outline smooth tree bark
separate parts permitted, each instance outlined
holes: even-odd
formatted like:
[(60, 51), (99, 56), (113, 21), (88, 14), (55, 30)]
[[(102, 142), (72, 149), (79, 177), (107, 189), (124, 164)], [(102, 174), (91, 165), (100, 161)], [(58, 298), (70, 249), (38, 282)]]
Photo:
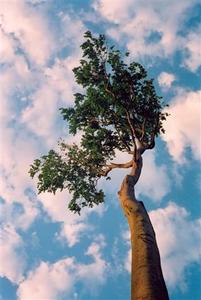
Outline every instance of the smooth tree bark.
[(167, 290), (163, 276), (161, 266), (160, 256), (157, 244), (154, 230), (147, 212), (144, 206), (143, 202), (136, 200), (134, 188), (140, 176), (142, 167), (142, 154), (146, 149), (138, 145), (136, 154), (132, 161), (131, 161), (126, 164), (119, 165), (119, 167), (126, 168), (131, 167), (131, 173), (124, 178), (119, 194), (120, 202), (124, 213), (127, 219), (130, 228), (132, 261), (131, 268), (131, 300), (167, 300), (169, 299)]

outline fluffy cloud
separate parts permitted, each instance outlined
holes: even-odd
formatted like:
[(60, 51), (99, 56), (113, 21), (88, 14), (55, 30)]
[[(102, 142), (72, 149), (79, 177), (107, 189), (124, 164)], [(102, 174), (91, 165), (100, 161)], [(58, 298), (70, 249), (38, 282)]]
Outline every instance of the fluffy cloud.
[(66, 223), (62, 224), (62, 228), (60, 233), (57, 237), (61, 240), (66, 240), (68, 244), (69, 247), (71, 247), (78, 243), (82, 235), (90, 230), (90, 226), (82, 222), (77, 222), (79, 223), (71, 223), (73, 224)]
[(86, 233), (91, 230), (91, 226), (87, 223), (87, 214), (84, 212), (82, 212), (81, 216), (71, 213), (68, 209), (68, 203), (70, 196), (66, 190), (65, 192), (58, 192), (54, 195), (49, 193), (44, 193), (40, 194), (38, 198), (42, 204), (44, 209), (50, 217), (53, 222), (61, 222), (61, 227), (60, 231), (56, 235), (57, 239), (62, 242), (67, 243), (70, 248), (80, 241), (81, 235), (84, 231)]
[(13, 62), (15, 56), (14, 49), (13, 41), (9, 39), (9, 38), (2, 29), (1, 27), (0, 29), (0, 42), (1, 40), (0, 47), (0, 62), (6, 63)]
[(196, 72), (200, 66), (201, 64), (201, 58), (200, 41), (201, 27), (199, 27), (198, 30), (191, 32), (188, 35), (185, 44), (185, 49), (184, 62), (184, 66), (185, 66), (191, 70), (192, 72)]
[(174, 74), (169, 73), (165, 72), (162, 72), (158, 77), (158, 81), (160, 86), (163, 88), (170, 88), (172, 84), (175, 80), (176, 79)]
[(170, 203), (167, 207), (163, 209), (159, 209), (150, 212), (150, 217), (154, 227), (161, 255), (163, 270), (165, 278), (169, 286), (174, 287), (179, 285), (181, 289), (185, 288), (187, 284), (187, 280), (185, 275), (185, 271), (188, 266), (193, 263), (198, 263), (201, 257), (200, 245), (200, 241), (201, 219), (191, 220), (189, 215), (185, 208), (178, 206), (174, 203)]
[(70, 224), (77, 223), (86, 219), (88, 209), (87, 211), (83, 209), (83, 213), (79, 216), (79, 215), (68, 211), (68, 203), (71, 197), (68, 191), (66, 191), (68, 190), (60, 192), (58, 191), (55, 195), (51, 193), (46, 192), (38, 195), (38, 199), (42, 204), (44, 209), (48, 214), (53, 221), (58, 222), (64, 222), (68, 220), (69, 225)]
[(0, 269), (0, 276), (8, 278), (8, 279), (14, 283), (18, 283), (23, 279), (23, 275), (25, 268), (25, 256), (23, 250), (23, 242), (21, 238), (12, 225), (8, 224), (6, 224), (3, 229), (1, 227), (1, 245), (0, 258), (1, 262)]
[(122, 1), (118, 0), (117, 0), (113, 3), (110, 2), (106, 0), (99, 0), (93, 2), (93, 8), (101, 14), (104, 18), (108, 19), (108, 20), (118, 24), (121, 21), (127, 20), (129, 14), (129, 10), (132, 9), (133, 5), (133, 1), (132, 0), (128, 0), (124, 1), (124, 5), (123, 6)]
[[(39, 212), (38, 210), (36, 201), (27, 193), (29, 189), (33, 187), (33, 183), (30, 178), (28, 174), (29, 165), (33, 160), (37, 152), (32, 140), (27, 143), (27, 139), (25, 135), (19, 133), (16, 140), (15, 132), (8, 128), (4, 128), (4, 135), (0, 137), (2, 154), (0, 157), (0, 171), (1, 177), (0, 194), (4, 201), (1, 203), (2, 217), (4, 222), (12, 222), (14, 225), (23, 229), (27, 229), (29, 225), (33, 222)], [(16, 207), (20, 208), (16, 213)]]
[(35, 94), (32, 95), (33, 101), (31, 105), (26, 107), (23, 111), (21, 120), (26, 126), (29, 130), (38, 136), (46, 138), (47, 144), (54, 144), (56, 139), (55, 134), (55, 130), (54, 126), (55, 126), (58, 109), (57, 100), (58, 102), (58, 96), (56, 92), (49, 87), (43, 86), (41, 89), (37, 90)]
[[(42, 65), (46, 63), (52, 53), (54, 46), (52, 35), (48, 29), (48, 25), (44, 21), (44, 17), (41, 15), (23, 1), (22, 0), (18, 1), (2, 1), (0, 10), (1, 18), (0, 20), (1, 24), (1, 28), (7, 38), (7, 50), (9, 47), (8, 40), (10, 40), (10, 44), (14, 44), (16, 51), (20, 49), (25, 53), (32, 63)], [(10, 56), (12, 54), (10, 50)]]
[(181, 163), (185, 161), (185, 151), (189, 146), (192, 151), (192, 155), (194, 159), (200, 159), (200, 132), (201, 128), (200, 117), (200, 107), (201, 91), (189, 92), (181, 90), (178, 94), (173, 100), (170, 105), (170, 107), (166, 110), (170, 115), (164, 125), (166, 133), (162, 138), (166, 141), (169, 152), (172, 156), (177, 162)]
[[(76, 262), (74, 258), (68, 258), (60, 260), (52, 264), (44, 262), (41, 262), (39, 266), (35, 270), (31, 271), (26, 279), (22, 281), (18, 289), (17, 293), (20, 300), (30, 299), (46, 299), (51, 300), (60, 298), (65, 294), (65, 298), (68, 294), (71, 299), (73, 298), (73, 294), (76, 295), (75, 286), (76, 283), (79, 282), (88, 290), (90, 290), (92, 294), (96, 291), (97, 287), (103, 284), (107, 276), (106, 273), (108, 267), (106, 261), (102, 257), (101, 250), (104, 246), (104, 238), (100, 235), (89, 247), (85, 254), (91, 256), (93, 260), (90, 264), (83, 264)], [(81, 291), (79, 288), (79, 294)]]
[(142, 173), (138, 183), (137, 182), (136, 189), (137, 197), (143, 196), (143, 195), (148, 197), (154, 201), (161, 201), (164, 196), (170, 191), (170, 180), (168, 175), (167, 168), (165, 165), (157, 165), (155, 159), (155, 155), (156, 155), (154, 151), (147, 151), (143, 156), (144, 161), (143, 166)]
[(70, 56), (62, 60), (58, 58), (51, 67), (44, 68), (44, 74), (40, 74), (42, 84), (37, 88), (35, 92), (30, 95), (28, 104), (22, 111), (20, 120), (23, 125), (38, 137), (44, 137), (46, 144), (50, 147), (54, 147), (59, 137), (58, 134), (58, 128), (60, 128), (58, 124), (61, 124), (62, 118), (59, 109), (60, 107), (72, 105), (74, 98), (73, 94), (77, 86), (74, 81), (72, 69), (78, 64), (78, 54), (75, 53), (73, 56)]
[[(192, 220), (185, 208), (179, 206), (172, 202), (170, 202), (166, 208), (154, 210), (149, 213), (156, 235), (158, 246), (159, 247), (163, 272), (167, 284), (171, 289), (179, 286), (181, 290), (185, 289), (187, 286), (186, 269), (193, 263), (199, 263), (201, 255), (200, 246), (200, 239), (201, 219)], [(131, 259), (131, 252), (129, 249), (125, 262), (125, 269), (130, 273)], [(130, 236), (129, 232), (124, 232), (124, 238), (130, 245), (129, 236)]]
[[(163, 1), (163, 3), (157, 0), (145, 1), (135, 1), (135, 4), (131, 0), (110, 2), (106, 0), (98, 0), (93, 2), (93, 7), (97, 13), (110, 22), (108, 34), (120, 42), (122, 41), (126, 43), (128, 48), (134, 56), (141, 60), (148, 57), (149, 60), (158, 57), (170, 57), (176, 50), (188, 51), (189, 58), (185, 65), (192, 70), (196, 70), (198, 62), (198, 40), (196, 42), (192, 34), (188, 36), (183, 36), (179, 33), (183, 28), (186, 17), (186, 11), (192, 8), (199, 1), (195, 0), (190, 2), (184, 0), (181, 4), (174, 1)], [(189, 39), (193, 41), (187, 47)]]
[(107, 276), (107, 272), (109, 271), (109, 264), (102, 258), (101, 249), (106, 246), (105, 245), (104, 237), (103, 235), (99, 235), (95, 240), (89, 247), (85, 254), (86, 255), (93, 257), (93, 262), (89, 264), (83, 265), (85, 264), (80, 264), (77, 269), (77, 275), (79, 279), (83, 281), (85, 288), (89, 289), (92, 294), (96, 293), (97, 287), (104, 284), (106, 280)]
[(32, 89), (35, 82), (35, 76), (31, 73), (25, 60), (23, 57), (17, 56), (14, 63), (8, 67), (1, 69), (0, 76), (0, 83), (1, 87), (0, 96), (0, 106), (1, 110), (0, 114), (1, 120), (0, 118), (1, 130), (2, 135), (4, 128), (1, 127), (13, 121), (16, 121), (18, 112), (21, 107), (26, 103), (25, 99), (25, 95)]
[(70, 199), (70, 195), (67, 190), (62, 192), (58, 192), (54, 195), (50, 193), (42, 193), (38, 196), (38, 200), (42, 202), (43, 208), (49, 216), (53, 222), (61, 222), (61, 230), (57, 234), (57, 238), (62, 242), (67, 242), (68, 246), (71, 247), (78, 243), (83, 233), (87, 234), (93, 229), (92, 225), (89, 225), (88, 220), (88, 216), (94, 211), (100, 218), (105, 210), (104, 205), (100, 205), (90, 209), (86, 208), (85, 210), (83, 207), (81, 215), (75, 214), (69, 211), (67, 206)]
[(41, 262), (39, 266), (33, 271), (29, 273), (29, 275), (20, 285), (17, 293), (20, 300), (35, 299), (47, 299), (51, 300), (59, 298), (63, 292), (69, 293), (73, 287), (74, 280), (72, 272), (74, 271), (74, 260), (71, 258), (67, 258), (57, 262), (53, 264), (49, 264), (45, 262)]
[(59, 41), (59, 47), (69, 47), (67, 48), (73, 50), (73, 53), (78, 53), (80, 50), (77, 46), (81, 44), (83, 41), (83, 35), (86, 30), (87, 30), (84, 23), (82, 21), (80, 17), (72, 13), (72, 11), (68, 14), (61, 11), (59, 14), (60, 20), (60, 33), (58, 43)]

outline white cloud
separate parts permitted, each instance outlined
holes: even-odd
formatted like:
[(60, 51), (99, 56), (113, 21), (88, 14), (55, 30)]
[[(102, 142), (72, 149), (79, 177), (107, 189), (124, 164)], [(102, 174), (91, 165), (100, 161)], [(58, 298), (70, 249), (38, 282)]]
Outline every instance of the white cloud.
[(198, 30), (189, 33), (186, 39), (185, 43), (184, 47), (185, 45), (186, 52), (184, 56), (184, 66), (185, 66), (191, 70), (192, 72), (196, 72), (200, 66), (201, 62), (201, 49), (200, 42), (201, 26)]
[(58, 132), (58, 124), (61, 124), (62, 120), (62, 117), (59, 111), (60, 107), (73, 105), (74, 99), (74, 95), (75, 89), (79, 90), (80, 89), (75, 82), (74, 77), (72, 70), (74, 67), (78, 65), (78, 55), (76, 52), (75, 54), (64, 59), (56, 59), (54, 64), (50, 67), (44, 68), (43, 73), (38, 75), (41, 77), (41, 83), (34, 93), (29, 96), (29, 103), (22, 111), (20, 120), (22, 124), (37, 136), (45, 139), (45, 143), (50, 147), (54, 147), (59, 137)]
[(32, 62), (41, 65), (45, 64), (48, 59), (52, 53), (54, 47), (53, 38), (51, 33), (48, 29), (48, 25), (44, 21), (45, 18), (28, 5), (24, 1), (20, 0), (21, 1), (2, 1), (0, 10), (1, 18), (0, 20), (2, 29), (10, 41), (10, 43), (15, 45), (15, 50), (19, 50), (19, 48), (24, 52)]
[[(22, 95), (28, 93), (28, 90), (33, 88), (33, 86), (35, 83), (35, 77), (30, 71), (24, 58), (19, 56), (17, 56), (14, 63), (10, 66), (6, 68), (1, 70), (0, 75), (0, 83), (1, 87), (0, 96), (0, 106), (1, 110), (0, 115), (0, 121), (1, 127), (14, 120), (16, 121), (17, 112), (22, 103), (21, 98), (22, 100)], [(1, 134), (4, 134), (2, 127), (1, 130)]]
[[(1, 101), (1, 115), (8, 117), (6, 121), (10, 121), (12, 117), (16, 119), (22, 117), (16, 114), (15, 108), (21, 106), (21, 102), (19, 99), (19, 94), (23, 94), (28, 101), (24, 102), (23, 109), (22, 119), (30, 130), (35, 133), (50, 140), (46, 134), (53, 135), (53, 128), (58, 121), (54, 116), (59, 107), (73, 102), (73, 88), (75, 85), (73, 78), (72, 68), (78, 64), (78, 59), (80, 54), (80, 50), (77, 46), (78, 42), (82, 40), (85, 28), (81, 20), (71, 15), (61, 13), (60, 18), (60, 22), (53, 31), (48, 28), (49, 22), (48, 15), (44, 15), (44, 10), (40, 10), (30, 5), (22, 0), (17, 1), (3, 2), (0, 8), (0, 62), (5, 65), (0, 75), (0, 79), (2, 90), (0, 95)], [(57, 52), (62, 52), (64, 48), (68, 48), (68, 57), (64, 59), (59, 59), (54, 56), (55, 62), (50, 67), (46, 65), (50, 57)], [(46, 111), (46, 115), (44, 118), (44, 106)], [(35, 64), (39, 65), (36, 68)]]
[(79, 53), (75, 52), (72, 56), (68, 56), (68, 57), (62, 60), (57, 58), (54, 64), (54, 65), (43, 70), (46, 77), (46, 88), (47, 90), (50, 86), (52, 90), (58, 91), (56, 92), (59, 93), (61, 103), (67, 105), (71, 105), (74, 101), (74, 97), (73, 95), (76, 87), (78, 90), (78, 87), (76, 83), (75, 84), (74, 75), (72, 69), (78, 65), (79, 63)]
[(157, 154), (153, 151), (147, 151), (143, 156), (143, 167), (141, 176), (138, 183), (137, 182), (136, 189), (137, 197), (143, 196), (143, 195), (148, 197), (154, 201), (161, 201), (164, 196), (170, 191), (170, 178), (168, 177), (167, 168), (165, 165), (157, 165), (155, 159), (155, 155)]
[(9, 39), (9, 38), (2, 29), (0, 26), (0, 62), (3, 63), (8, 63), (13, 62), (13, 61), (15, 57), (13, 41)]
[[(15, 198), (12, 198), (12, 203), (5, 202), (2, 204), (0, 204), (0, 208), (1, 218), (4, 222), (12, 222), (13, 225), (17, 228), (19, 228), (23, 230), (27, 230), (37, 217), (39, 216), (40, 212), (35, 201), (32, 201), (25, 196), (24, 196), (19, 199), (15, 200)], [(2, 194), (2, 198), (6, 195)], [(7, 202), (7, 197), (6, 200)]]
[(174, 203), (170, 203), (167, 207), (163, 209), (159, 209), (150, 212), (150, 217), (154, 227), (156, 234), (157, 240), (161, 255), (162, 263), (163, 270), (165, 278), (169, 286), (174, 288), (179, 285), (182, 290), (187, 286), (187, 280), (185, 271), (187, 267), (194, 263), (199, 263), (201, 256), (200, 245), (200, 241), (201, 219), (191, 220), (189, 215), (185, 208), (178, 206)]
[(86, 30), (85, 24), (84, 24), (79, 15), (75, 14), (71, 14), (72, 12), (68, 14), (63, 12), (59, 12), (60, 22), (61, 20), (60, 29), (60, 33), (58, 42), (59, 42), (60, 47), (68, 47), (68, 49), (73, 49), (73, 53), (75, 54), (80, 52), (80, 50), (78, 46), (79, 45), (83, 42), (83, 35)]
[(90, 226), (82, 222), (77, 222), (79, 223), (74, 223), (70, 224), (66, 223), (62, 224), (62, 228), (60, 234), (58, 235), (58, 239), (67, 240), (68, 246), (71, 247), (78, 243), (80, 241), (81, 235), (83, 238), (83, 234), (89, 231), (90, 230)]
[(20, 284), (18, 289), (17, 294), (20, 300), (36, 300), (34, 299), (40, 300), (44, 300), (46, 299), (51, 300), (59, 298), (63, 292), (68, 293), (73, 289), (74, 278), (73, 274), (74, 268), (74, 260), (71, 258), (66, 258), (55, 263), (51, 264), (45, 262), (41, 262), (39, 266), (33, 271), (29, 273), (28, 277)]
[(107, 273), (109, 270), (109, 266), (107, 262), (102, 258), (101, 250), (105, 245), (104, 237), (100, 234), (95, 240), (89, 247), (85, 254), (85, 255), (92, 256), (94, 260), (92, 263), (84, 265), (85, 264), (80, 264), (77, 269), (77, 274), (79, 278), (83, 282), (85, 286), (92, 294), (96, 293), (96, 291), (99, 285), (103, 285), (105, 282), (107, 277)]
[(14, 283), (19, 283), (23, 278), (23, 274), (25, 269), (26, 261), (25, 256), (23, 250), (23, 242), (21, 238), (12, 225), (8, 224), (7, 224), (2, 228), (1, 229), (1, 240), (0, 261), (1, 261), (0, 268), (0, 276), (8, 278), (8, 279)]
[(201, 91), (196, 91), (188, 92), (181, 90), (178, 94), (173, 100), (170, 104), (170, 107), (165, 110), (170, 114), (164, 123), (164, 127), (167, 132), (161, 137), (167, 142), (168, 151), (177, 162), (181, 163), (185, 161), (185, 151), (189, 146), (192, 151), (192, 155), (194, 159), (200, 159), (201, 152), (200, 148), (201, 142), (200, 138), (201, 126), (201, 117), (200, 113), (201, 103)]
[(65, 298), (67, 295), (72, 298), (75, 293), (75, 284), (79, 282), (84, 286), (87, 291), (94, 293), (98, 287), (104, 283), (106, 279), (107, 275), (107, 265), (106, 261), (102, 257), (101, 250), (104, 246), (104, 238), (100, 235), (89, 247), (85, 254), (91, 256), (93, 260), (90, 264), (84, 264), (76, 262), (74, 258), (66, 258), (58, 261), (52, 264), (44, 262), (41, 262), (39, 266), (35, 270), (31, 271), (26, 279), (20, 283), (17, 293), (20, 300), (33, 300), (37, 299), (40, 300), (49, 299), (47, 300), (59, 299), (65, 292)]
[(80, 216), (76, 214), (68, 212), (68, 202), (70, 198), (70, 196), (67, 190), (62, 192), (57, 192), (55, 195), (51, 193), (46, 192), (38, 195), (38, 199), (42, 204), (45, 210), (54, 222), (63, 222), (68, 221), (70, 224), (76, 222), (82, 221), (84, 217), (85, 218), (84, 214), (80, 214), (82, 215)]
[[(186, 270), (192, 263), (199, 263), (201, 257), (200, 242), (201, 219), (192, 220), (185, 208), (179, 206), (172, 202), (171, 202), (164, 208), (162, 208), (149, 212), (150, 218), (156, 234), (157, 242), (160, 252), (163, 274), (167, 284), (172, 290), (179, 286), (182, 291), (187, 288), (187, 279), (188, 281)], [(129, 273), (131, 269), (131, 250), (129, 249), (124, 266)], [(128, 231), (126, 231), (123, 236), (130, 246), (130, 235)]]
[(169, 73), (165, 72), (162, 72), (158, 77), (158, 81), (160, 86), (164, 88), (169, 88), (171, 87), (173, 82), (174, 82), (176, 78), (174, 74)]
[[(30, 198), (26, 193), (27, 189), (33, 187), (34, 185), (28, 173), (29, 166), (35, 157), (37, 152), (32, 140), (27, 141), (27, 136), (20, 133), (16, 136), (15, 132), (10, 128), (4, 128), (4, 135), (0, 136), (1, 144), (0, 167), (1, 173), (1, 177), (0, 194), (4, 201), (1, 205), (2, 214), (1, 215), (4, 222), (12, 222), (15, 226), (23, 229), (27, 229), (39, 213), (36, 201)], [(15, 206), (18, 205), (21, 207), (20, 212), (15, 213)]]
[[(189, 1), (184, 1), (180, 3), (173, 1), (166, 0), (162, 2), (157, 0), (145, 1), (140, 0), (134, 1), (128, 0), (123, 2), (121, 1), (116, 1), (98, 0), (93, 2), (93, 6), (98, 14), (109, 21), (110, 23), (107, 33), (119, 42), (124, 41), (127, 45), (128, 49), (134, 57), (141, 60), (146, 58), (153, 59), (158, 57), (165, 58), (169, 57), (178, 50), (185, 51), (188, 49), (190, 56), (187, 66), (193, 69), (193, 65), (198, 63), (198, 42), (192, 41), (187, 47), (190, 37), (191, 36), (181, 36), (179, 32), (183, 29), (184, 22), (187, 18), (186, 12), (199, 2), (197, 0)], [(196, 54), (195, 58), (192, 56)]]
[(58, 112), (58, 94), (48, 86), (44, 86), (39, 89), (31, 96), (33, 100), (32, 104), (24, 109), (22, 113), (22, 117), (21, 121), (26, 124), (27, 128), (38, 136), (43, 137), (47, 139), (47, 144), (53, 144), (57, 139), (55, 129), (55, 125)]
[(68, 210), (68, 203), (71, 197), (67, 190), (62, 192), (58, 192), (54, 195), (50, 193), (42, 193), (37, 197), (43, 206), (44, 209), (51, 218), (53, 222), (61, 222), (61, 229), (59, 233), (57, 233), (57, 238), (61, 241), (67, 243), (70, 248), (79, 242), (84, 232), (86, 234), (93, 230), (93, 226), (88, 223), (88, 216), (94, 211), (100, 218), (105, 210), (104, 205), (95, 206), (94, 208), (83, 208), (81, 214), (82, 215), (75, 214)]
[(128, 18), (129, 10), (133, 5), (133, 1), (131, 0), (125, 0), (123, 4), (121, 0), (117, 0), (114, 2), (109, 1), (105, 0), (99, 0), (97, 1), (93, 1), (93, 8), (97, 11), (104, 17), (110, 21), (111, 21), (118, 24), (121, 21), (123, 21), (127, 19)]

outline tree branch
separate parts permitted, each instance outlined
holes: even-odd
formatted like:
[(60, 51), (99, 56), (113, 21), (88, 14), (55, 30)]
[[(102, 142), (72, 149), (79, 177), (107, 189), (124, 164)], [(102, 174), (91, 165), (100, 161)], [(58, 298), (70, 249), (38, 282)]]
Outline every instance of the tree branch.
[(126, 114), (128, 122), (131, 132), (132, 140), (133, 140), (134, 152), (133, 156), (135, 161), (137, 160), (137, 149), (136, 140), (138, 140), (136, 134), (135, 130), (132, 124), (129, 113), (127, 109), (124, 110), (126, 110)]
[(106, 167), (106, 169), (101, 171), (100, 174), (102, 176), (107, 176), (110, 171), (116, 168), (129, 168), (133, 166), (133, 160), (129, 161), (130, 162), (120, 164), (116, 163), (112, 163), (108, 165), (104, 166)]
[(144, 118), (142, 126), (141, 135), (140, 140), (142, 140), (143, 139), (145, 134), (145, 130), (146, 118)]
[(132, 124), (129, 113), (127, 109), (125, 109), (126, 111), (127, 120), (130, 128), (133, 141), (133, 143), (135, 143), (135, 139), (136, 135), (135, 130)]

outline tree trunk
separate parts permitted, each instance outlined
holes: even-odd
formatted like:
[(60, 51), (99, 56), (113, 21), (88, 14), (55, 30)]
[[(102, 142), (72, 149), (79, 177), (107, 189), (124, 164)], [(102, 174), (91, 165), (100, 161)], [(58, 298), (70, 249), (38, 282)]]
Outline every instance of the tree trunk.
[(122, 184), (121, 189), (119, 192), (120, 202), (123, 209), (124, 213), (127, 218), (130, 229), (131, 237), (132, 263), (131, 272), (131, 300), (167, 300), (169, 299), (167, 290), (163, 276), (161, 267), (160, 256), (156, 240), (155, 233), (148, 215), (143, 203), (135, 199), (134, 188), (136, 181), (135, 176), (127, 175)]

